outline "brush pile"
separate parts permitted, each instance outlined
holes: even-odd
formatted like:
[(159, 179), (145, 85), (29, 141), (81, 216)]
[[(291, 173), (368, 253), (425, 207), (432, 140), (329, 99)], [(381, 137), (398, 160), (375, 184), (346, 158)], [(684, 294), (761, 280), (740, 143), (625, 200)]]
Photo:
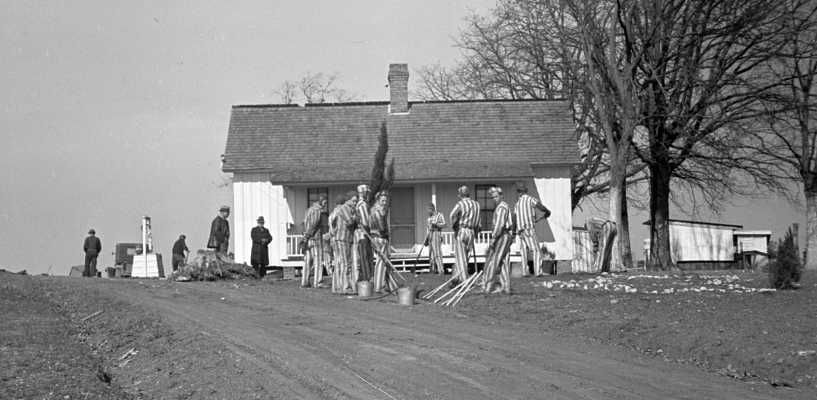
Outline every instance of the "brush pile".
[(245, 264), (239, 264), (234, 262), (234, 260), (223, 254), (219, 254), (211, 250), (199, 250), (193, 259), (181, 267), (171, 275), (171, 280), (182, 281), (211, 281), (225, 279), (237, 279), (247, 277), (257, 277), (253, 268)]

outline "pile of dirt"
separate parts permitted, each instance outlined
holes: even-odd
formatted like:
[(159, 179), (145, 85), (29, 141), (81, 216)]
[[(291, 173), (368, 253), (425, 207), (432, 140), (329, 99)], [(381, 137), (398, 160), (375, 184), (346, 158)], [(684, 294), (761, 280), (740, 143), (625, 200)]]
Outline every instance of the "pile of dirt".
[(170, 278), (177, 281), (211, 281), (224, 279), (251, 278), (257, 278), (257, 273), (253, 268), (245, 264), (234, 263), (235, 261), (226, 255), (207, 250), (199, 250), (193, 259), (173, 273)]

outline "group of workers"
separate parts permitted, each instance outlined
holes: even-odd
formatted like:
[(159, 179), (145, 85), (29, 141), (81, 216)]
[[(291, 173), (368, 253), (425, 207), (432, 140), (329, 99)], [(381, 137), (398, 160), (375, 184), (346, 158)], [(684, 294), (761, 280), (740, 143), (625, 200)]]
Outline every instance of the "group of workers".
[[(322, 287), (324, 267), (332, 275), (332, 293), (347, 294), (356, 293), (358, 281), (371, 281), (373, 292), (394, 291), (398, 285), (391, 273), (393, 269), (390, 262), (389, 193), (382, 190), (373, 197), (375, 203), (369, 206), (370, 188), (364, 184), (353, 191), (337, 196), (334, 209), (328, 215), (328, 232), (321, 233), (321, 214), (326, 212), (328, 200), (323, 194), (307, 210), (304, 221), (304, 234), (301, 249), (304, 254), (304, 264), (301, 277), (301, 287)], [(524, 276), (529, 274), (527, 269), (529, 254), (533, 254), (534, 274), (538, 276), (544, 275), (544, 251), (540, 248), (535, 229), (537, 211), (542, 213), (542, 218), (547, 218), (551, 213), (539, 200), (528, 194), (527, 186), (522, 182), (515, 185), (519, 196), (513, 209), (507, 204), (501, 187), (491, 187), (487, 193), (495, 204), (492, 225), (493, 229), (485, 259), (485, 270), (482, 288), (487, 293), (510, 293), (510, 273), (509, 250), (515, 236), (519, 236)], [(467, 185), (458, 188), (458, 201), (449, 215), (454, 233), (453, 245), (455, 261), (452, 271), (452, 286), (468, 279), (468, 256), (474, 256), (474, 242), (480, 227), (480, 204), (472, 199)], [(432, 202), (427, 206), (428, 214), (424, 245), (429, 247), (430, 271), (442, 274), (444, 270), (442, 250), (442, 230), (447, 225), (444, 217)], [(497, 274), (499, 278), (498, 287), (494, 289)]]

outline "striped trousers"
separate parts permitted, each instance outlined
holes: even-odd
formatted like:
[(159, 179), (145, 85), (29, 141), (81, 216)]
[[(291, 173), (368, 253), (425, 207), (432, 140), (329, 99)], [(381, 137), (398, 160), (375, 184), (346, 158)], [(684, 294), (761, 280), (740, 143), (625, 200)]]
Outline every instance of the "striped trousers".
[(528, 261), (529, 253), (533, 252), (534, 274), (536, 276), (544, 275), (542, 262), (543, 260), (543, 254), (539, 244), (538, 238), (534, 228), (528, 228), (519, 231), (521, 260), (522, 262), (522, 275), (525, 276), (529, 275), (528, 270)]
[(373, 237), (372, 240), (372, 247), (378, 251), (374, 251), (375, 261), (373, 279), (373, 292), (382, 292), (383, 288), (387, 286), (390, 291), (397, 289), (393, 284), (394, 281), (389, 272), (389, 268), (387, 264), (388, 260), (384, 260), (384, 257), (388, 258), (390, 254), (390, 248), (388, 239)]
[(312, 274), (314, 278), (312, 286), (316, 287), (321, 283), (323, 276), (322, 259), (323, 255), (322, 240), (318, 239), (310, 239), (307, 243), (307, 251), (304, 257), (304, 265), (302, 272), (301, 286), (306, 287), (310, 286), (309, 278)]
[(322, 264), (329, 276), (333, 276), (333, 266), (335, 261), (333, 253), (335, 248), (331, 240), (324, 240), (322, 244), (323, 247)]
[(370, 281), (372, 273), (372, 257), (371, 243), (368, 238), (365, 237), (362, 232), (355, 232), (353, 256), (353, 280), (352, 284), (354, 285), (359, 281)]
[(455, 267), (452, 275), (461, 282), (468, 278), (468, 257), (474, 246), (474, 230), (470, 228), (460, 228), (454, 240), (453, 244), (455, 256)]
[(445, 273), (445, 272), (441, 247), (442, 239), (442, 233), (439, 231), (432, 230), (429, 235), (429, 264), (430, 272), (435, 272), (439, 274)]
[(346, 241), (332, 240), (334, 257), (334, 268), (332, 276), (332, 293), (345, 293), (350, 289), (351, 259), (351, 248), (352, 244)]
[(489, 292), (493, 283), (498, 272), (500, 276), (500, 288), (502, 292), (510, 294), (510, 274), (509, 251), (512, 241), (512, 236), (507, 233), (503, 233), (500, 237), (496, 239), (495, 246), (488, 256), (486, 262), (486, 267), (483, 282), (483, 290), (487, 293)]

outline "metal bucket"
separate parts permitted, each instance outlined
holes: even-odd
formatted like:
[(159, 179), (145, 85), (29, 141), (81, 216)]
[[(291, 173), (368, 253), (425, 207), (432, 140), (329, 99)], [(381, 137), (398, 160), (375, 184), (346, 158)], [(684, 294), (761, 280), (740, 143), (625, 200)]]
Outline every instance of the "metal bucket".
[(361, 281), (357, 282), (357, 289), (358, 297), (370, 297), (372, 294), (372, 283), (368, 281)]
[(398, 289), (397, 293), (398, 295), (398, 301), (400, 305), (409, 306), (414, 305), (415, 293), (414, 288), (408, 287), (403, 287)]

